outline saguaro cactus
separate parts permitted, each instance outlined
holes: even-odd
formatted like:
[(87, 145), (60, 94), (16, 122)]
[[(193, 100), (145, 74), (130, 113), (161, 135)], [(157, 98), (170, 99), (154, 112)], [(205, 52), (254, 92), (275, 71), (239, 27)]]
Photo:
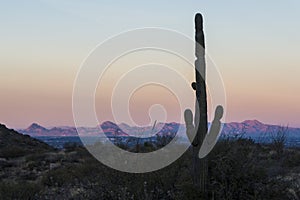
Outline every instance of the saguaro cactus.
[(199, 141), (197, 146), (193, 147), (198, 151), (194, 151), (196, 159), (195, 162), (195, 167), (200, 169), (199, 170), (200, 175), (198, 179), (201, 179), (196, 181), (196, 185), (199, 181), (200, 190), (203, 194), (207, 194), (208, 175), (208, 168), (207, 157), (199, 159), (198, 154), (205, 137), (208, 129), (207, 108), (207, 101), (206, 84), (205, 80), (206, 74), (205, 51), (205, 42), (203, 28), (203, 19), (202, 15), (198, 13), (195, 17), (195, 39), (196, 43), (195, 50), (196, 61), (195, 62), (196, 82), (195, 87), (196, 85), (196, 98), (198, 102), (199, 106), (199, 122), (197, 123), (198, 119), (197, 118), (197, 113), (195, 113), (195, 120), (196, 124), (199, 124), (198, 130), (196, 136), (197, 140)]
[(196, 42), (195, 53), (196, 58), (195, 63), (196, 82), (192, 82), (192, 87), (196, 92), (195, 114), (193, 123), (193, 114), (191, 110), (187, 109), (184, 114), (186, 127), (186, 132), (189, 139), (192, 144), (193, 156), (193, 174), (192, 174), (194, 185), (199, 188), (202, 193), (204, 198), (208, 198), (208, 168), (207, 155), (212, 149), (216, 143), (219, 135), (221, 131), (221, 120), (224, 110), (222, 105), (218, 105), (215, 110), (215, 115), (210, 128), (210, 130), (208, 133), (207, 105), (206, 80), (205, 82), (206, 73), (205, 52), (205, 45), (203, 29), (203, 19), (201, 14), (196, 14), (195, 19), (195, 27), (196, 31), (195, 38)]
[[(200, 191), (205, 195), (207, 194), (208, 180), (208, 167), (207, 158), (205, 157), (201, 159), (198, 156), (201, 146), (207, 133), (208, 128), (207, 109), (207, 98), (205, 77), (206, 77), (205, 49), (205, 44), (203, 28), (203, 18), (201, 14), (197, 13), (195, 17), (195, 54), (196, 58), (195, 62), (195, 66), (196, 82), (192, 83), (192, 87), (196, 92), (196, 99), (194, 123), (197, 131), (194, 141), (192, 142), (193, 146), (193, 180), (195, 186), (200, 187)], [(187, 114), (190, 115), (193, 113)]]

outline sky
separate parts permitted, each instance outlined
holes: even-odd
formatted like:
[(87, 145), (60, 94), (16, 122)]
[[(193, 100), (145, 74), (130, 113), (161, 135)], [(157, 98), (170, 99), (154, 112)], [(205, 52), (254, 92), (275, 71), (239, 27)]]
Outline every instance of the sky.
[[(197, 0), (198, 1), (181, 1), (177, 0), (169, 1), (119, 1), (37, 0), (19, 1), (2, 1), (0, 5), (0, 71), (0, 122), (12, 128), (24, 128), (35, 122), (45, 126), (73, 125), (72, 104), (72, 97), (73, 85), (78, 71), (83, 61), (96, 46), (108, 38), (121, 32), (133, 29), (147, 27), (157, 27), (175, 30), (193, 38), (194, 32), (193, 20), (195, 13), (202, 12), (205, 20), (205, 29), (207, 52), (218, 67), (223, 79), (227, 98), (226, 121), (242, 121), (248, 119), (256, 119), (265, 123), (272, 124), (288, 125), (292, 127), (300, 127), (300, 81), (299, 77), (300, 71), (300, 39), (299, 35), (300, 27), (300, 2), (296, 0), (276, 1), (257, 1), (231, 0), (222, 2)], [(142, 99), (143, 95), (137, 92), (137, 99)]]

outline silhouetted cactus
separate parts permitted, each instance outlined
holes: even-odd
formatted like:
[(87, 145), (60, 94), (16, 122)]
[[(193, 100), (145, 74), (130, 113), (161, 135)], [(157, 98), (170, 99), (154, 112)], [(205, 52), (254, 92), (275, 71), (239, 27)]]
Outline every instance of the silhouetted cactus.
[(200, 187), (200, 190), (203, 195), (207, 195), (208, 170), (207, 159), (206, 157), (200, 159), (198, 156), (200, 149), (208, 129), (207, 124), (207, 99), (205, 77), (206, 66), (205, 61), (205, 45), (203, 27), (203, 18), (201, 14), (197, 13), (195, 17), (195, 42), (196, 40), (195, 49), (195, 54), (196, 58), (195, 62), (195, 66), (196, 82), (192, 83), (192, 87), (196, 92), (196, 100), (195, 111), (194, 124), (193, 121), (193, 113), (189, 110), (185, 110), (185, 120), (186, 124), (187, 134), (192, 143), (193, 155), (193, 181), (195, 186)]
[(193, 124), (193, 114), (191, 110), (187, 109), (184, 114), (185, 119), (187, 136), (188, 136), (192, 144), (193, 152), (193, 181), (195, 186), (200, 187), (200, 191), (205, 199), (208, 195), (208, 161), (206, 156), (214, 146), (220, 133), (221, 127), (221, 119), (223, 115), (223, 107), (219, 105), (216, 109), (215, 113), (215, 117), (212, 123), (209, 134), (207, 134), (208, 130), (207, 107), (207, 98), (205, 77), (206, 77), (205, 49), (205, 44), (203, 28), (203, 19), (202, 15), (198, 13), (195, 17), (195, 39), (196, 43), (195, 48), (195, 55), (196, 57), (195, 64), (196, 82), (193, 82), (191, 86), (196, 92), (196, 100), (194, 122)]
[(193, 146), (194, 168), (197, 172), (195, 172), (195, 176), (194, 180), (195, 184), (200, 186), (200, 191), (205, 195), (207, 194), (208, 172), (207, 158), (199, 159), (198, 154), (200, 150), (200, 147), (204, 139), (208, 129), (207, 110), (207, 98), (205, 78), (206, 76), (205, 51), (205, 44), (203, 28), (203, 18), (201, 14), (197, 13), (195, 17), (195, 39), (196, 43), (195, 48), (195, 53), (196, 59), (195, 63), (196, 83), (192, 84), (192, 86), (196, 91), (196, 97), (198, 104), (198, 106), (196, 102), (195, 123), (198, 128), (196, 136), (196, 146)]

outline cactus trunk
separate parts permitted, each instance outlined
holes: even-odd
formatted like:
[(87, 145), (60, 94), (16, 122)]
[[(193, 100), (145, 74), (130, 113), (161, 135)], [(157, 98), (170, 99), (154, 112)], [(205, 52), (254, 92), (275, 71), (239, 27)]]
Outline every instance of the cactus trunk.
[(208, 128), (207, 109), (207, 98), (205, 77), (206, 77), (205, 49), (205, 44), (203, 28), (203, 19), (201, 14), (196, 14), (195, 19), (195, 39), (196, 43), (195, 48), (195, 54), (196, 58), (195, 62), (196, 84), (195, 91), (196, 89), (196, 103), (195, 124), (197, 132), (196, 134), (196, 138), (198, 145), (193, 146), (193, 165), (194, 175), (193, 173), (194, 180), (194, 184), (198, 187), (200, 187), (200, 190), (203, 195), (207, 195), (208, 185), (208, 165), (207, 158), (199, 159), (198, 155), (200, 148), (207, 133)]

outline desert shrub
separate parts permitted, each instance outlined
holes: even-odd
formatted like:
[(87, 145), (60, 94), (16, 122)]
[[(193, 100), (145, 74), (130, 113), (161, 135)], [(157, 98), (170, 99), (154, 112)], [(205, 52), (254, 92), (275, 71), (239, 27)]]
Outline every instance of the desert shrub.
[(210, 162), (209, 169), (211, 176), (211, 192), (216, 199), (254, 199), (255, 196), (259, 195), (259, 189), (264, 181), (267, 177), (266, 170), (263, 166), (258, 165), (259, 162), (256, 155), (258, 148), (252, 140), (239, 138), (240, 139), (233, 139), (227, 138), (217, 143), (214, 150), (210, 156)]
[(82, 146), (81, 144), (74, 142), (66, 142), (63, 146), (63, 147), (67, 153), (68, 152), (73, 151)]
[(154, 143), (148, 142), (144, 142), (143, 146), (140, 148), (140, 152), (146, 152), (144, 153), (155, 151), (156, 149), (154, 145), (152, 144)]
[(23, 156), (27, 153), (26, 152), (22, 147), (12, 146), (14, 147), (6, 148), (2, 149), (0, 153), (0, 157), (9, 158), (13, 158)]
[(1, 200), (18, 199), (34, 199), (35, 195), (41, 190), (41, 188), (38, 184), (25, 182), (20, 182), (16, 183), (12, 182), (1, 182), (0, 185), (0, 198)]
[(286, 152), (284, 157), (283, 158), (283, 166), (286, 167), (299, 167), (300, 165), (300, 154), (299, 150), (292, 149), (287, 152)]
[(287, 141), (288, 127), (286, 127), (280, 126), (277, 130), (273, 130), (269, 131), (269, 134), (271, 139), (271, 143), (270, 145), (274, 151), (276, 151), (278, 157), (279, 157), (283, 154), (283, 150), (285, 145), (286, 139)]
[(43, 153), (38, 152), (38, 153), (31, 154), (27, 156), (25, 157), (27, 158), (25, 158), (27, 162), (33, 161), (36, 162), (40, 162), (45, 160), (45, 154)]
[(160, 149), (161, 148), (165, 146), (170, 142), (172, 138), (168, 137), (170, 136), (164, 136), (166, 135), (163, 136), (157, 135), (156, 139), (157, 145)]
[(69, 182), (74, 178), (74, 177), (70, 171), (63, 168), (59, 168), (59, 169), (52, 170), (50, 171), (43, 177), (42, 182), (44, 185), (51, 186), (58, 186), (60, 187), (64, 185), (64, 183)]
[(64, 184), (71, 183), (73, 180), (78, 179), (80, 180), (85, 178), (90, 175), (92, 175), (91, 172), (94, 171), (94, 167), (91, 163), (87, 163), (85, 164), (78, 164), (66, 167), (59, 168), (57, 169), (51, 170), (43, 177), (42, 182), (44, 185), (53, 186), (63, 186)]
[(125, 150), (129, 150), (129, 147), (124, 143), (123, 143), (119, 142), (121, 143), (116, 143), (116, 147), (117, 146), (122, 149)]

